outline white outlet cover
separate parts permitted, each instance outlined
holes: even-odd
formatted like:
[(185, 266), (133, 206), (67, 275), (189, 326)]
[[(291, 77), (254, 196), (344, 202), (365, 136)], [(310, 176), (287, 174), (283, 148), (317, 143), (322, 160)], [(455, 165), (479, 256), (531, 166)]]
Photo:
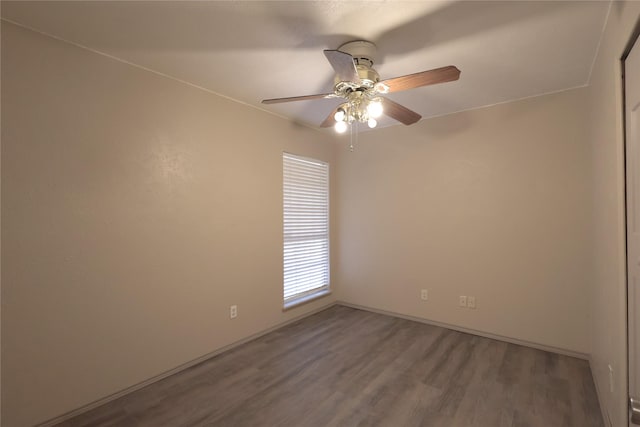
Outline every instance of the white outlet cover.
[(467, 299), (467, 307), (473, 309), (477, 308), (476, 307), (476, 301), (474, 296), (468, 296)]
[(424, 300), (428, 300), (428, 290), (424, 289), (422, 289), (421, 292), (421, 299)]
[(467, 307), (467, 297), (465, 296), (460, 296), (459, 299), (459, 306), (462, 307)]
[(238, 305), (234, 305), (230, 306), (230, 317), (231, 319), (236, 318), (238, 313), (237, 306)]

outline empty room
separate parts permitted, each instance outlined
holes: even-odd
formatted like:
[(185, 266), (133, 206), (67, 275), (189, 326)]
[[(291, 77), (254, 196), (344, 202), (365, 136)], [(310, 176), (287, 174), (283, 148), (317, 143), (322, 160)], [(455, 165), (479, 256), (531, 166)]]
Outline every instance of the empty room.
[(640, 424), (640, 230), (640, 48), (640, 1), (387, 1), (1, 1), (1, 12), (1, 395), (0, 424), (5, 427), (56, 426), (235, 426), (632, 427)]

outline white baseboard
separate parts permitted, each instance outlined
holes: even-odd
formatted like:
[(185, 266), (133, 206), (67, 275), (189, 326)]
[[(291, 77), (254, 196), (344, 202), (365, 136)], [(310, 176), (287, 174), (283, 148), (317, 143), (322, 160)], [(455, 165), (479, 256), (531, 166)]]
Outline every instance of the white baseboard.
[(65, 421), (138, 390), (163, 379), (187, 369), (229, 350), (253, 340), (302, 319), (310, 316), (337, 304), (332, 302), (323, 306), (289, 320), (278, 324), (211, 352), (151, 378), (142, 382), (126, 388), (120, 391), (95, 401), (59, 416), (39, 424), (38, 427), (50, 427)]
[(494, 334), (476, 330), (418, 317), (403, 314), (350, 303), (342, 301), (337, 301), (337, 304), (349, 307), (382, 314), (414, 321), (466, 333), (524, 346), (559, 354), (582, 359), (589, 360), (588, 354), (583, 353), (561, 348), (545, 345), (519, 339)]

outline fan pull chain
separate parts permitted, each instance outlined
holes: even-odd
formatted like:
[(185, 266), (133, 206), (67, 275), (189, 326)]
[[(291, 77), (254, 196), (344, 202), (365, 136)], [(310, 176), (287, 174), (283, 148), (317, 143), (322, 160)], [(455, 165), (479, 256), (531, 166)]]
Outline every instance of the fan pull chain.
[(358, 145), (358, 121), (355, 121), (355, 145)]
[(353, 152), (354, 150), (354, 146), (353, 142), (354, 138), (354, 124), (353, 121), (350, 125), (350, 143), (349, 148), (350, 152)]

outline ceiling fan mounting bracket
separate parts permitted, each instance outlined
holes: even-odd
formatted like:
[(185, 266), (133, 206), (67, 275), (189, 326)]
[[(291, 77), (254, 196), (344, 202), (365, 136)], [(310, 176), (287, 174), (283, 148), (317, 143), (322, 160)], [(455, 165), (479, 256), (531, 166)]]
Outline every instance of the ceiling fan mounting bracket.
[(338, 48), (339, 51), (350, 54), (353, 58), (356, 65), (362, 65), (367, 67), (371, 67), (377, 59), (377, 48), (375, 44), (371, 42), (363, 40), (357, 40), (355, 41), (347, 42)]

